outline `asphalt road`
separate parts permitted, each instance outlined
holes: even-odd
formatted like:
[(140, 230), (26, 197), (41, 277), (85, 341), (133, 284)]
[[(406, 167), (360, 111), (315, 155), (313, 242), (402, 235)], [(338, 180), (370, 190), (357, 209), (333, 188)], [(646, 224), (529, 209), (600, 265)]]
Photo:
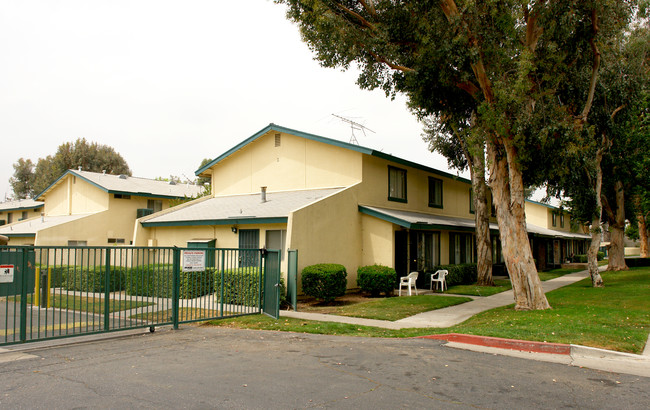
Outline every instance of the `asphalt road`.
[(230, 409), (345, 408), (367, 409), (390, 408), (513, 408), (650, 409), (650, 378), (605, 372), (557, 364), (455, 349), (445, 346), (439, 341), (423, 339), (375, 339), (185, 326), (176, 331), (166, 329), (137, 335), (54, 347), (36, 347), (22, 353), (0, 353), (0, 408), (226, 408)]

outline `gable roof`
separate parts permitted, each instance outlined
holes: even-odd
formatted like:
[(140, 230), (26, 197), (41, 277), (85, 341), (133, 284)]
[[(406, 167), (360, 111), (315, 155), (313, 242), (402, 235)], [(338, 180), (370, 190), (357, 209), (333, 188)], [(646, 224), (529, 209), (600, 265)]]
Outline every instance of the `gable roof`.
[(325, 137), (296, 130), (271, 123), (253, 135), (219, 156), (195, 172), (197, 176), (201, 175), (213, 166), (261, 137), (272, 131), (284, 133), (319, 142), (347, 149), (380, 158), (400, 164), (456, 180), (471, 184), (471, 181), (465, 178), (397, 157), (369, 148)]
[(161, 226), (214, 225), (265, 223), (286, 223), (291, 212), (302, 207), (318, 201), (327, 196), (340, 192), (343, 188), (325, 188), (321, 189), (271, 192), (266, 193), (266, 202), (261, 202), (261, 193), (215, 197), (197, 201), (177, 210), (173, 209), (159, 216), (154, 215), (141, 219), (141, 224), (146, 227)]
[(174, 198), (193, 197), (201, 193), (204, 187), (186, 184), (170, 184), (169, 182), (123, 175), (115, 175), (84, 171), (74, 170), (68, 170), (47, 188), (36, 197), (36, 199), (43, 197), (53, 188), (61, 183), (69, 174), (80, 178), (105, 192), (112, 194), (121, 194), (170, 199)]
[(37, 209), (43, 207), (44, 203), (40, 201), (36, 201), (33, 199), (22, 199), (20, 200), (8, 201), (0, 203), (0, 212), (7, 211), (26, 210), (33, 209)]

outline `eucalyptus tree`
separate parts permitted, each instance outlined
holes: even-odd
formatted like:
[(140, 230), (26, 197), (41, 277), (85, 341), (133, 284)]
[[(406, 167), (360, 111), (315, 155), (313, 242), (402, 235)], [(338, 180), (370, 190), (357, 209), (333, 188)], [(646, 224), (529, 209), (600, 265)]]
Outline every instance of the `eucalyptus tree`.
[[(562, 145), (573, 139), (587, 121), (591, 108), (600, 66), (598, 41), (625, 28), (635, 1), (500, 1), (478, 2), (468, 0), (412, 1), (378, 0), (275, 0), (288, 6), (287, 17), (299, 25), (303, 38), (323, 66), (347, 69), (354, 64), (360, 69), (358, 84), (363, 88), (381, 88), (390, 96), (405, 92), (413, 109), (421, 110), (438, 118), (462, 118), (468, 122), (476, 112), (475, 125), (485, 140), (490, 184), (496, 209), (504, 259), (513, 285), (516, 309), (522, 310), (550, 308), (540, 285), (527, 235), (524, 208), (525, 186), (541, 183), (557, 163), (554, 157), (562, 153)], [(581, 105), (565, 106), (555, 94), (574, 70), (573, 63), (586, 54), (591, 74), (580, 87), (587, 91)]]

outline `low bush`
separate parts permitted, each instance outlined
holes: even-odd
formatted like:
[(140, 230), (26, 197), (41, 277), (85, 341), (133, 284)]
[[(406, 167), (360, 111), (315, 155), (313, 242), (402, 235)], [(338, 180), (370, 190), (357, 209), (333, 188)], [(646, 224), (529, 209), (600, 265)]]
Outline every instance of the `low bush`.
[[(68, 290), (100, 293), (106, 291), (105, 285), (106, 271), (103, 266), (91, 266), (87, 267), (75, 266), (58, 266), (53, 268), (52, 273), (52, 287), (62, 287)], [(125, 269), (121, 267), (111, 267), (109, 274), (109, 292), (124, 290), (125, 278)]]
[(588, 256), (586, 255), (575, 255), (571, 258), (571, 262), (574, 263), (587, 263), (588, 261)]
[(650, 258), (626, 258), (625, 261), (627, 266), (631, 268), (634, 267), (645, 267), (650, 266)]
[[(126, 278), (125, 289), (127, 294), (140, 296), (170, 298), (173, 297), (173, 269), (172, 265), (144, 265), (130, 268), (126, 274)], [(210, 294), (214, 292), (214, 269), (208, 269), (204, 271), (194, 272), (180, 272), (179, 291), (179, 297), (183, 299), (190, 299)]]
[(371, 265), (369, 266), (359, 267), (357, 273), (357, 284), (362, 291), (369, 293), (374, 297), (379, 296), (382, 292), (389, 296), (392, 294), (398, 283), (398, 278), (395, 269), (380, 265)]
[(437, 266), (430, 270), (427, 270), (424, 275), (425, 283), (419, 286), (425, 287), (426, 285), (427, 289), (430, 285), (430, 281), (431, 275), (435, 273), (438, 270), (447, 270), (448, 272), (446, 279), (447, 286), (462, 285), (469, 285), (475, 283), (477, 280), (477, 264), (458, 264), (456, 265), (443, 265)]
[(604, 259), (605, 255), (605, 253), (601, 251), (600, 251), (598, 252), (597, 253), (597, 259), (598, 261), (602, 261)]
[(302, 289), (305, 294), (327, 302), (331, 302), (337, 297), (344, 296), (347, 288), (347, 273), (345, 267), (339, 264), (316, 264), (304, 268), (301, 275), (302, 281)]
[[(260, 276), (258, 267), (246, 267), (242, 268), (231, 269), (223, 271), (223, 297), (224, 303), (230, 304), (251, 306), (256, 305), (260, 294)], [(222, 287), (222, 271), (216, 271), (214, 276), (215, 290), (218, 297), (221, 297)]]

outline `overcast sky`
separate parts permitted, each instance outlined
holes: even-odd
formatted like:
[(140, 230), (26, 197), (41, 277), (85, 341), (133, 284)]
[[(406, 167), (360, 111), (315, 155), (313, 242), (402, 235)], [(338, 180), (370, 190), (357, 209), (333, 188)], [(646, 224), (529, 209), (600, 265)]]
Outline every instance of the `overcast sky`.
[(8, 181), (13, 173), (12, 165), (21, 157), (37, 160), (55, 152), (60, 144), (82, 138), (111, 146), (125, 158), (135, 176), (152, 178), (172, 175), (192, 177), (203, 158), (214, 158), (271, 123), (348, 142), (351, 135), (350, 127), (331, 114), (349, 117), (376, 132), (354, 133), (361, 145), (447, 171), (446, 160), (439, 155), (430, 153), (421, 138), (422, 126), (407, 109), (403, 97), (391, 102), (381, 91), (360, 90), (356, 83), (356, 73), (320, 67), (300, 37), (297, 27), (285, 19), (285, 8), (266, 0), (227, 1), (223, 0), (129, 0), (122, 1), (0, 0), (0, 200), (12, 193)]

